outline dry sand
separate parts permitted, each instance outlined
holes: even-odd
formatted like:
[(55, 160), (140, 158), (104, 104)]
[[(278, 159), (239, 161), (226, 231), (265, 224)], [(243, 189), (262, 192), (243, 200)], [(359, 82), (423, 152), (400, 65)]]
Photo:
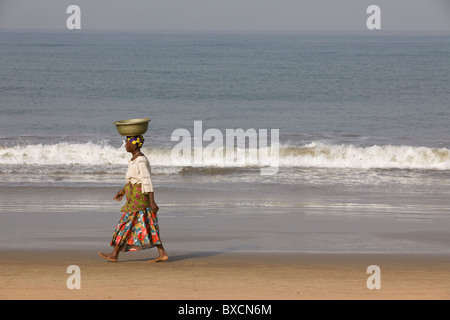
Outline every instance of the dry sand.
[[(40, 251), (2, 251), (0, 267), (0, 299), (62, 299), (66, 300), (93, 299), (199, 300), (235, 300), (248, 299), (252, 300), (353, 299), (450, 299), (450, 257), (426, 255), (393, 255), (361, 254), (280, 254), (200, 252), (196, 253), (172, 253), (170, 261), (152, 264), (146, 262), (156, 251), (122, 253), (117, 263), (107, 262), (99, 257), (95, 251), (65, 251), (44, 250)], [(369, 265), (379, 265), (381, 272), (381, 289), (368, 290), (366, 283), (370, 275), (366, 273)], [(67, 289), (67, 280), (71, 275), (66, 272), (69, 265), (80, 266), (80, 289)]]

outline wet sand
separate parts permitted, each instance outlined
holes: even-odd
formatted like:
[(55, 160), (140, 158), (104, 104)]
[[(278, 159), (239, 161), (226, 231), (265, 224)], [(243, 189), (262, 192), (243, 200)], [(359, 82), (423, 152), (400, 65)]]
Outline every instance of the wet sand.
[[(361, 300), (396, 299), (450, 299), (450, 257), (429, 255), (349, 254), (293, 254), (197, 252), (172, 252), (168, 262), (150, 263), (146, 261), (156, 255), (156, 249), (139, 252), (122, 253), (117, 263), (108, 262), (99, 257), (95, 251), (77, 251), (37, 250), (1, 251), (0, 274), (0, 299), (38, 299), (77, 300), (82, 299), (95, 300), (110, 299), (131, 300), (135, 299), (154, 300), (275, 300), (356, 299)], [(367, 268), (372, 265), (380, 266), (380, 289), (368, 289), (367, 280), (372, 274), (367, 274)], [(70, 265), (77, 265), (80, 269), (80, 289), (68, 289), (66, 280), (74, 274), (66, 272)]]
[[(185, 198), (184, 193), (162, 192), (158, 200), (161, 210), (159, 218), (163, 243), (170, 257), (168, 262), (151, 264), (146, 261), (157, 256), (156, 249), (121, 254), (118, 263), (107, 262), (97, 255), (97, 251), (107, 252), (112, 249), (108, 245), (116, 224), (120, 217), (120, 204), (111, 200), (116, 188), (3, 188), (0, 206), (0, 299), (57, 299), (70, 300), (85, 299), (212, 300), (249, 299), (253, 300), (352, 299), (450, 299), (450, 239), (448, 216), (423, 210), (413, 215), (403, 207), (309, 206), (251, 207), (230, 201), (228, 205), (213, 203), (206, 205)], [(381, 290), (367, 288), (367, 268), (372, 265), (380, 266)], [(66, 282), (71, 275), (66, 272), (71, 264), (80, 267), (81, 289), (68, 289)]]

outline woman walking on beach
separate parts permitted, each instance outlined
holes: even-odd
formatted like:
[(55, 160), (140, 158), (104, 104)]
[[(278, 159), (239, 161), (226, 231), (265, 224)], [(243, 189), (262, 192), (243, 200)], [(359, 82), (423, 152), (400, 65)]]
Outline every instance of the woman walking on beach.
[(159, 257), (148, 262), (156, 262), (168, 260), (168, 256), (162, 244), (159, 233), (159, 228), (157, 214), (159, 208), (155, 202), (154, 197), (153, 187), (150, 174), (150, 165), (148, 160), (144, 154), (140, 150), (144, 142), (144, 138), (140, 136), (127, 137), (125, 148), (132, 154), (126, 175), (126, 186), (114, 196), (114, 200), (121, 201), (125, 194), (127, 203), (121, 209), (123, 215), (116, 227), (110, 245), (114, 247), (113, 251), (108, 254), (97, 252), (100, 256), (109, 261), (117, 262), (120, 251), (124, 252), (148, 249), (157, 246)]

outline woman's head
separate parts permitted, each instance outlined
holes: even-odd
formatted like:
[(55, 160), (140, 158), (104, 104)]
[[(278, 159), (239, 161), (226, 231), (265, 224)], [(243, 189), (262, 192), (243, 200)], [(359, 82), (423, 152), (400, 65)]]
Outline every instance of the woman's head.
[(126, 144), (126, 148), (129, 153), (137, 148), (140, 149), (142, 146), (145, 140), (143, 136), (141, 135), (139, 136), (127, 136)]

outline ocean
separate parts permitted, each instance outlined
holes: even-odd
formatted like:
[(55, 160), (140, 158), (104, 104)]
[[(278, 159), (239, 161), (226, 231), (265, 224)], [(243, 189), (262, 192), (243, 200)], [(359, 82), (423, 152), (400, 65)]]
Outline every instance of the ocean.
[[(202, 224), (213, 233), (224, 233), (222, 226), (243, 243), (223, 244), (219, 241), (203, 245), (204, 250), (368, 251), (416, 251), (450, 253), (450, 209), (450, 33), (333, 32), (286, 33), (280, 32), (34, 32), (2, 30), (0, 34), (0, 166), (0, 213), (3, 218), (18, 210), (23, 213), (84, 211), (116, 212), (119, 207), (103, 197), (95, 198), (95, 193), (84, 194), (89, 200), (53, 195), (63, 190), (107, 190), (114, 194), (124, 183), (129, 155), (113, 123), (118, 120), (147, 117), (151, 119), (143, 150), (151, 162), (153, 181), (173, 239), (180, 233), (180, 221), (196, 230)], [(179, 140), (172, 138), (176, 130), (183, 129), (191, 134), (194, 155), (194, 124), (201, 120), (203, 135), (209, 128), (224, 135), (229, 130), (279, 130), (279, 144), (276, 174), (262, 175), (258, 155), (248, 141), (244, 148), (245, 159), (237, 165), (223, 164), (207, 150), (211, 142), (202, 135), (200, 164), (173, 155)], [(266, 228), (277, 234), (279, 239), (262, 245)], [(308, 222), (325, 220), (331, 222), (315, 230)], [(16, 195), (15, 190), (26, 190), (31, 200), (25, 201)], [(45, 193), (48, 201), (38, 201), (39, 192)], [(255, 235), (251, 241), (241, 237), (242, 233)], [(180, 238), (177, 248), (186, 248)], [(425, 235), (418, 240), (414, 233)], [(370, 228), (378, 223), (376, 231)]]

